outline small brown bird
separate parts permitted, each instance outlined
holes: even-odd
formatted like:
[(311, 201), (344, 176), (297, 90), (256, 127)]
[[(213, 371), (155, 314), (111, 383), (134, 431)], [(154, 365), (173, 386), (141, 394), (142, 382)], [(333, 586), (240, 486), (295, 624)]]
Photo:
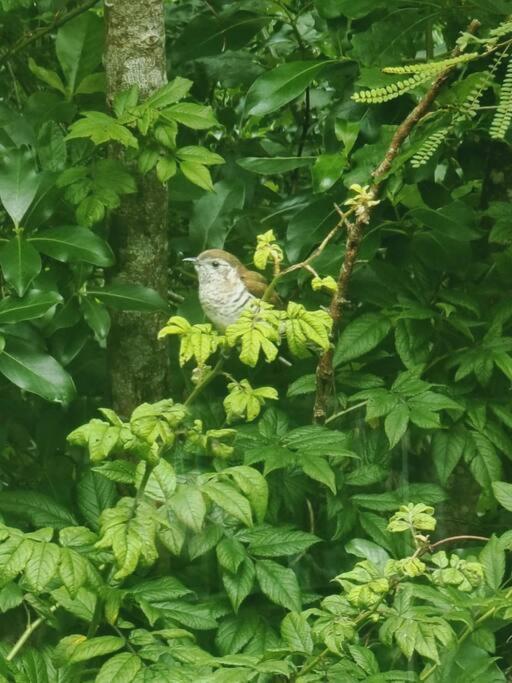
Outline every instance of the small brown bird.
[[(204, 312), (211, 322), (221, 331), (237, 320), (250, 301), (263, 296), (268, 283), (260, 273), (248, 270), (235, 256), (226, 251), (219, 249), (210, 249), (202, 252), (198, 257), (182, 259), (193, 263), (198, 276), (199, 286), (199, 299)], [(280, 302), (279, 298), (274, 292), (269, 302), (277, 306)]]

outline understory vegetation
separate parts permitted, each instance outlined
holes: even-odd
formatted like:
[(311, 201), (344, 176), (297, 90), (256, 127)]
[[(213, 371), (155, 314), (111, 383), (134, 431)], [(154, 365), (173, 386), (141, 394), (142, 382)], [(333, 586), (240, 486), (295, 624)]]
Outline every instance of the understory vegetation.
[[(512, 8), (508, 0), (147, 0), (82, 1), (0, 0), (0, 575), (0, 683), (186, 683), (357, 682), (498, 683), (512, 680), (512, 131)], [(225, 249), (269, 280), (263, 299), (221, 333), (201, 313), (194, 272), (182, 259), (212, 248)], [(123, 17), (134, 30), (121, 45), (115, 35)], [(162, 13), (161, 32), (149, 27), (156, 8)], [(135, 56), (118, 58), (134, 39)], [(275, 291), (284, 303), (280, 309), (269, 303)]]

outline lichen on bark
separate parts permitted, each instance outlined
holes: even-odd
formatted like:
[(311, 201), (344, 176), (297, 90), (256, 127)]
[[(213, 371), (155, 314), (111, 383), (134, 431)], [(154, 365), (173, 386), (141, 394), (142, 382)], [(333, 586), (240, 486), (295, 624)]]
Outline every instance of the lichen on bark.
[[(107, 99), (110, 105), (116, 94), (136, 84), (143, 99), (166, 83), (164, 7), (162, 0), (114, 0), (106, 5), (106, 38), (104, 58), (107, 82)], [(152, 173), (143, 178), (136, 175), (138, 189), (136, 193), (124, 197), (121, 206), (112, 216), (110, 226), (110, 239), (117, 256), (117, 264), (111, 275), (117, 280), (141, 284), (154, 289), (166, 299), (168, 286), (167, 189)], [(120, 414), (127, 415), (142, 401), (155, 401), (166, 395), (168, 380), (168, 357), (165, 345), (157, 340), (157, 333), (164, 323), (163, 315), (124, 311), (115, 313), (108, 344), (113, 405)]]

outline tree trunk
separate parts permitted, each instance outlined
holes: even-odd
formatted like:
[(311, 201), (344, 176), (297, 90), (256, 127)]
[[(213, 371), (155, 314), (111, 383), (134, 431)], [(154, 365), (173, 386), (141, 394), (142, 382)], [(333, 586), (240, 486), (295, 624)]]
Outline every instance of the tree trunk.
[[(107, 80), (107, 97), (110, 104), (117, 93), (137, 84), (142, 99), (166, 83), (164, 9), (162, 0), (114, 0), (106, 5), (106, 32), (105, 65)], [(117, 259), (115, 279), (154, 288), (166, 299), (168, 286), (167, 188), (158, 181), (153, 172), (144, 177), (137, 176), (138, 190), (136, 194), (125, 196), (120, 207), (112, 217), (110, 236)], [(114, 312), (108, 345), (113, 405), (120, 414), (127, 417), (137, 404), (146, 401), (153, 402), (166, 396), (168, 373), (168, 358), (165, 345), (157, 340), (157, 333), (165, 321), (163, 314), (131, 312)]]

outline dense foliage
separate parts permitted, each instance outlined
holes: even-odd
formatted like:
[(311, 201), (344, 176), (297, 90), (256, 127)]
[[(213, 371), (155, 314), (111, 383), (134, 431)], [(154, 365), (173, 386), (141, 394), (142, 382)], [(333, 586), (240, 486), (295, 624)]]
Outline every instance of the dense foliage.
[[(0, 25), (4, 39), (0, 61), (0, 473), (0, 680), (21, 683), (245, 681), (405, 681), (498, 683), (510, 679), (512, 507), (512, 210), (511, 205), (512, 9), (508, 0), (313, 0), (179, 0), (165, 3), (169, 83), (144, 100), (136, 86), (124, 90), (107, 106), (102, 62), (105, 16), (101, 3), (52, 0), (0, 0)], [(148, 173), (169, 186), (170, 302), (150, 288), (110, 277), (115, 260), (109, 218)], [(110, 405), (107, 348), (112, 309), (169, 314), (160, 342), (169, 345), (172, 371), (170, 391), (122, 416)], [(193, 274), (181, 259), (211, 247), (224, 248), (266, 274), (286, 304), (281, 311), (264, 301), (221, 334), (203, 319)], [(430, 108), (395, 152), (378, 194), (367, 189), (401, 122), (440, 76), (446, 79)], [(335, 380), (324, 424), (312, 424), (317, 361), (332, 343)], [(337, 290), (352, 222), (359, 220), (365, 231), (346, 292)], [(332, 293), (343, 311), (340, 333), (330, 338)]]

